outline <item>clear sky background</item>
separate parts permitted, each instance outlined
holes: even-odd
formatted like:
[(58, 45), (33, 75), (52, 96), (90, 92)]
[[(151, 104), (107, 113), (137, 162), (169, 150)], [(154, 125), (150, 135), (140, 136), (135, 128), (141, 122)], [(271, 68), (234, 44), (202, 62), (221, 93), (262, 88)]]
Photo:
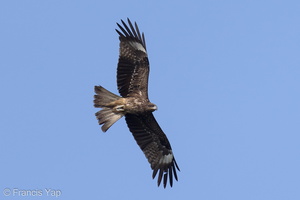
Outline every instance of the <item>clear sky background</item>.
[[(300, 200), (300, 1), (176, 1), (131, 1), (111, 1), (17, 0), (0, 2), (0, 83), (1, 87), (0, 144), (0, 199), (181, 199), (230, 200)], [(170, 141), (180, 169), (178, 182), (174, 182), (173, 188), (158, 188), (156, 181), (151, 179), (152, 171), (149, 164), (130, 133), (124, 119), (119, 120), (107, 133), (102, 133), (94, 114), (98, 110), (93, 107), (94, 85), (101, 85), (117, 94), (116, 71), (119, 40), (115, 31), (116, 23), (128, 17), (138, 23), (141, 31), (145, 33), (151, 69), (149, 87), (150, 100), (160, 108), (154, 114)], [(41, 197), (23, 196), (13, 193), (14, 189), (21, 190), (42, 190)], [(60, 197), (47, 196), (46, 189), (62, 191)]]

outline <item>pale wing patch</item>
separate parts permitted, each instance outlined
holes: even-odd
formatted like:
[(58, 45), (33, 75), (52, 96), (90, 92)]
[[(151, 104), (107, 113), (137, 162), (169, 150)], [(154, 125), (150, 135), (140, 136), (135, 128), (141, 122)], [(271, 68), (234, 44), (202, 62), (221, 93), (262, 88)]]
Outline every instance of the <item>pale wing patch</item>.
[(138, 42), (133, 41), (129, 43), (131, 44), (131, 46), (138, 50), (143, 51), (141, 52), (147, 53), (145, 47), (144, 49), (143, 45)]
[(164, 155), (164, 156), (160, 158), (159, 163), (160, 164), (167, 164), (172, 163), (173, 159), (173, 154), (171, 153), (167, 155)]

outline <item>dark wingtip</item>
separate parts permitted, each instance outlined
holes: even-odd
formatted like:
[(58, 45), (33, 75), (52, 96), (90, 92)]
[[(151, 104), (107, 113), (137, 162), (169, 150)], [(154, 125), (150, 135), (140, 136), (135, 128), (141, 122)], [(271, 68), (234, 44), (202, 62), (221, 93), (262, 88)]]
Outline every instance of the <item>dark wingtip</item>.
[(115, 31), (120, 35), (118, 36), (123, 36), (123, 35), (119, 30), (115, 29)]
[(152, 178), (154, 179), (158, 171), (158, 169), (154, 169), (153, 171)]
[(166, 188), (168, 175), (168, 172), (164, 173), (163, 181), (164, 187), (165, 188)]
[(163, 170), (161, 169), (160, 168), (157, 182), (158, 184), (158, 188), (160, 186), (163, 174)]
[(173, 187), (173, 176), (177, 182), (178, 180), (177, 174), (176, 169), (176, 167), (179, 171), (178, 165), (174, 163), (167, 168), (159, 168), (153, 169), (153, 171), (152, 178), (154, 179), (158, 173), (158, 177), (157, 182), (158, 187), (160, 186), (161, 182), (163, 182), (163, 186), (165, 189), (168, 183), (168, 179), (169, 179), (169, 183), (170, 187)]
[(169, 168), (169, 177), (170, 185), (172, 188), (173, 184), (173, 175), (172, 168), (173, 170), (172, 166), (170, 167)]
[(116, 23), (117, 25), (120, 30), (115, 29), (117, 33), (118, 33), (120, 37), (124, 37), (133, 39), (138, 41), (142, 44), (146, 51), (146, 45), (144, 33), (141, 34), (139, 30), (138, 26), (136, 22), (135, 21), (133, 26), (133, 24), (129, 18), (127, 16), (127, 20), (128, 26), (121, 18), (121, 23)]

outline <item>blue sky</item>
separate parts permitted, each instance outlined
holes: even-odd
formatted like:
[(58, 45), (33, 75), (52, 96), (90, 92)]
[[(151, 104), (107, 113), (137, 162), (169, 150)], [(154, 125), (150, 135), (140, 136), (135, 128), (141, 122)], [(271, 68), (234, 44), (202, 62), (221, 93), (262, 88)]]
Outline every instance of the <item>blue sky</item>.
[[(1, 95), (0, 158), (1, 162), (0, 179), (0, 199), (180, 199), (231, 200), (300, 199), (300, 89), (300, 1), (106, 1), (19, 1), (0, 1), (0, 73)], [(145, 33), (150, 66), (149, 98), (159, 109), (154, 114), (170, 141), (178, 164), (181, 170), (178, 174), (180, 180), (171, 188), (159, 188), (151, 177), (152, 171), (146, 159), (134, 140), (122, 118), (106, 133), (102, 133), (94, 114), (98, 110), (93, 107), (94, 85), (101, 85), (116, 93), (116, 70), (119, 40), (115, 31), (116, 23), (128, 17), (138, 23), (141, 31)], [(22, 190), (42, 191), (40, 197), (24, 196), (17, 192)], [(55, 198), (45, 191), (61, 191), (60, 197)]]

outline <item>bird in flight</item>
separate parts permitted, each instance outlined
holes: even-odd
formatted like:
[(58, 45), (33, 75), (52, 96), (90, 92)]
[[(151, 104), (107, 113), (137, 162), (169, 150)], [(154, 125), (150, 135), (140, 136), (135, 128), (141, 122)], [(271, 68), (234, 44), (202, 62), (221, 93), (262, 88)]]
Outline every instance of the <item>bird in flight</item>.
[(128, 25), (122, 19), (120, 24), (116, 23), (119, 28), (116, 32), (118, 33), (120, 42), (118, 66), (117, 67), (117, 84), (118, 90), (121, 96), (112, 93), (101, 86), (95, 86), (94, 106), (102, 109), (95, 114), (103, 132), (105, 132), (117, 121), (124, 116), (128, 127), (140, 148), (144, 153), (153, 170), (152, 179), (158, 174), (158, 187), (163, 179), (164, 189), (169, 181), (171, 188), (173, 184), (173, 176), (177, 181), (178, 179), (176, 170), (180, 171), (173, 154), (171, 146), (166, 136), (154, 117), (152, 112), (157, 110), (157, 106), (149, 101), (148, 92), (149, 62), (146, 47), (144, 33), (140, 33), (137, 23), (132, 24), (128, 18)]

